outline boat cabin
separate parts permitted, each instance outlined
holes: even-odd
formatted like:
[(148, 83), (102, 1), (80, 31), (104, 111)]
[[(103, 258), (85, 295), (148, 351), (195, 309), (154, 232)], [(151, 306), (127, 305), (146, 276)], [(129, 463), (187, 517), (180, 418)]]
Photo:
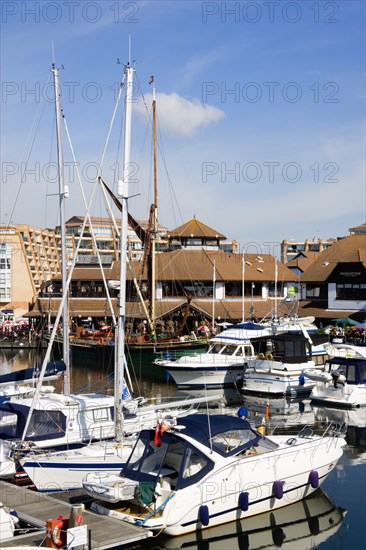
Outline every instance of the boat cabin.
[(326, 367), (328, 367), (328, 371), (332, 376), (335, 386), (338, 382), (340, 376), (343, 376), (348, 385), (355, 385), (366, 384), (366, 359), (358, 358), (349, 358), (336, 357), (329, 359), (326, 363)]
[[(81, 442), (113, 436), (114, 422), (114, 413), (113, 398), (107, 398), (98, 394), (92, 394), (75, 398), (54, 394), (41, 400), (33, 410), (24, 441), (44, 445), (47, 441), (52, 447), (68, 441), (73, 442)], [(33, 402), (31, 398), (21, 400), (5, 400), (0, 403), (0, 439), (21, 441)]]
[(157, 483), (169, 491), (182, 489), (198, 482), (214, 468), (215, 461), (222, 457), (228, 457), (245, 454), (248, 450), (257, 446), (261, 436), (251, 428), (247, 421), (234, 417), (227, 418), (220, 415), (207, 416), (202, 414), (196, 414), (179, 420), (180, 425), (175, 427), (174, 431), (148, 430), (142, 431), (126, 465), (121, 472), (121, 476), (135, 483), (135, 496), (140, 503), (148, 503), (152, 502)]
[(262, 337), (253, 340), (252, 343), (255, 353), (259, 359), (265, 359), (286, 363), (305, 363), (311, 358), (312, 354), (311, 345), (309, 341), (304, 335), (295, 333), (284, 333), (278, 335)]

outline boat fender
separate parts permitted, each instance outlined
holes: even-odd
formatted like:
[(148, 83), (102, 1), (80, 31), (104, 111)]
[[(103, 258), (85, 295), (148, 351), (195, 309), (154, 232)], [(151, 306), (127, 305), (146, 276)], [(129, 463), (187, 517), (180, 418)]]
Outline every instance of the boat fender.
[(239, 494), (239, 506), (242, 511), (247, 511), (249, 507), (249, 494), (248, 492), (244, 492)]
[(316, 470), (312, 470), (309, 474), (309, 482), (312, 488), (314, 489), (318, 488), (319, 484), (319, 475), (317, 471)]
[(299, 412), (300, 414), (304, 414), (305, 410), (305, 405), (302, 401), (300, 402), (299, 403)]
[(299, 382), (300, 386), (304, 386), (305, 382), (305, 377), (303, 373), (301, 373), (299, 377)]
[(237, 416), (240, 418), (246, 418), (248, 413), (247, 407), (243, 406), (238, 409)]
[(285, 535), (283, 530), (280, 526), (276, 526), (272, 531), (272, 539), (275, 546), (279, 548), (283, 545), (285, 539)]
[(283, 495), (283, 482), (279, 480), (278, 480), (273, 483), (272, 492), (276, 499), (282, 499)]
[(199, 509), (199, 519), (203, 526), (207, 526), (209, 523), (209, 511), (208, 506), (204, 505), (201, 505)]
[(308, 521), (309, 530), (311, 534), (311, 535), (315, 536), (319, 534), (320, 533), (319, 518), (317, 517), (310, 517)]

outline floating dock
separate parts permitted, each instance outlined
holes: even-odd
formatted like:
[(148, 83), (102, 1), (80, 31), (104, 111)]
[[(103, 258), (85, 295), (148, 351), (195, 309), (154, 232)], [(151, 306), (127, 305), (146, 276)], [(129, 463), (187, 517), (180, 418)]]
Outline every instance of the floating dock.
[[(20, 487), (11, 483), (0, 480), (0, 500), (6, 507), (13, 508), (21, 519), (37, 527), (45, 529), (46, 521), (51, 518), (58, 518), (59, 516), (70, 517), (73, 506), (90, 501), (82, 491), (75, 491), (55, 493), (48, 495), (31, 490), (27, 487)], [(140, 541), (152, 535), (152, 533), (148, 531), (106, 516), (102, 516), (84, 509), (83, 514), (83, 525), (87, 525), (89, 544), (84, 546), (93, 550), (106, 550)], [(7, 549), (22, 545), (39, 546), (44, 539), (46, 532), (38, 531), (34, 533), (16, 536), (3, 542)]]

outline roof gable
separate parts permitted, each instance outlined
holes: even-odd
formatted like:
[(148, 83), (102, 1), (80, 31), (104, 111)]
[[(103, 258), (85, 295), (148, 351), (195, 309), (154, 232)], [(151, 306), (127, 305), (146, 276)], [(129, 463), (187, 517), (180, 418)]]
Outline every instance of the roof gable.
[(208, 226), (194, 217), (187, 222), (170, 231), (169, 234), (170, 237), (191, 238), (204, 238), (223, 239), (227, 237), (216, 230)]

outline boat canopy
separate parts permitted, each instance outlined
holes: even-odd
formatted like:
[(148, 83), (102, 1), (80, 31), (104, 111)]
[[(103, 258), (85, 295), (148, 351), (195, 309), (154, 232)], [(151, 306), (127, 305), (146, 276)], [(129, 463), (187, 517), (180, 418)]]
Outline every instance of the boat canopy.
[(245, 323), (232, 324), (227, 326), (226, 329), (230, 329), (235, 328), (235, 329), (254, 330), (264, 330), (268, 328), (267, 326), (258, 324), (251, 322), (243, 322)]
[(366, 384), (366, 360), (361, 358), (349, 358), (335, 357), (328, 360), (327, 363), (329, 366), (329, 372), (333, 373), (336, 372), (344, 375), (349, 385), (355, 384)]
[[(254, 431), (246, 420), (240, 418), (228, 416), (217, 415), (193, 414), (179, 420), (179, 426), (174, 430), (180, 433), (195, 440), (218, 453), (223, 456), (231, 455), (257, 444), (261, 437), (261, 435)], [(237, 445), (230, 445), (230, 450), (226, 444), (225, 449), (222, 444), (223, 438), (230, 438), (232, 442), (236, 439)]]
[[(41, 410), (33, 409), (31, 420), (29, 424), (25, 441), (35, 441), (47, 439), (55, 439), (64, 437), (66, 429), (66, 416), (59, 410)], [(0, 439), (6, 439), (10, 440), (22, 438), (27, 419), (29, 415), (30, 407), (9, 401), (4, 401), (0, 407)]]
[(293, 333), (285, 333), (281, 334), (262, 337), (252, 340), (252, 344), (256, 353), (265, 355), (271, 354), (274, 360), (280, 360), (287, 363), (294, 363), (307, 362), (311, 354), (311, 346), (309, 340), (303, 334)]
[[(3, 385), (13, 383), (18, 383), (23, 382), (27, 380), (31, 381), (38, 378), (40, 371), (40, 367), (27, 367), (29, 368), (22, 369), (8, 373), (0, 375), (0, 384)], [(53, 361), (48, 363), (45, 371), (44, 378), (58, 375), (66, 370), (66, 364), (61, 360), (59, 361)]]

